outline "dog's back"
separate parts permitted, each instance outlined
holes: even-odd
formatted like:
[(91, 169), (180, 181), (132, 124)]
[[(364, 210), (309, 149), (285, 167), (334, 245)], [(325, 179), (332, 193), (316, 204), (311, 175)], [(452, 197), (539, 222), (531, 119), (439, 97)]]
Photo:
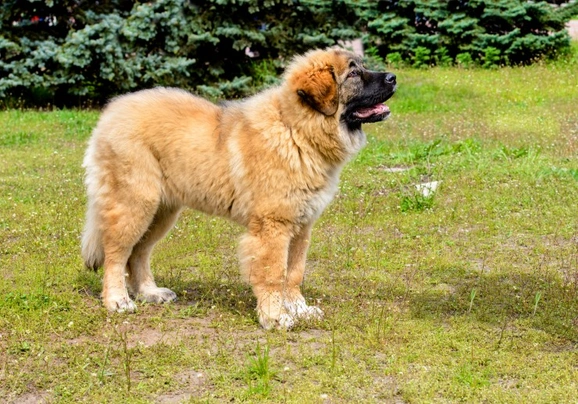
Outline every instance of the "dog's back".
[[(215, 145), (218, 139), (215, 135), (220, 117), (220, 108), (212, 103), (179, 89), (155, 88), (125, 95), (112, 100), (105, 108), (89, 142), (83, 164), (86, 171), (85, 183), (87, 187), (87, 210), (85, 227), (82, 238), (82, 255), (86, 266), (95, 269), (103, 265), (104, 255), (101, 238), (102, 208), (107, 198), (118, 199), (120, 193), (128, 194), (127, 199), (139, 203), (138, 199), (173, 205), (191, 204), (183, 193), (180, 182), (184, 176), (196, 175), (200, 177), (199, 168), (218, 169), (214, 165), (202, 164), (203, 159), (214, 162)], [(195, 152), (184, 158), (177, 158), (187, 150)]]

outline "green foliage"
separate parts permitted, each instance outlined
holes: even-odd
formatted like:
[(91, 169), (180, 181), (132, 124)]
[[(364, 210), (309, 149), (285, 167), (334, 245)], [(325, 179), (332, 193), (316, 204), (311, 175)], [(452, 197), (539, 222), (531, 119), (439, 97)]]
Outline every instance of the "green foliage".
[(542, 171), (540, 175), (547, 176), (554, 176), (562, 178), (568, 177), (578, 181), (578, 168), (574, 169), (570, 168), (560, 168), (552, 167), (554, 168), (549, 168)]
[(473, 59), (470, 53), (464, 52), (465, 53), (460, 53), (456, 55), (456, 64), (459, 66), (466, 68), (470, 67), (473, 63)]
[(422, 68), (428, 67), (430, 65), (431, 55), (431, 50), (423, 46), (419, 46), (414, 50), (413, 61), (413, 67)]
[(230, 97), (244, 95), (253, 90), (253, 79), (267, 64), (267, 74), (257, 79), (256, 85), (270, 85), (283, 67), (282, 61), (297, 52), (303, 52), (310, 48), (333, 45), (340, 39), (354, 38), (359, 35), (351, 2), (303, 1), (296, 3), (290, 0), (266, 1), (226, 1), (194, 2), (187, 0), (163, 0), (146, 3), (127, 1), (106, 1), (97, 5), (56, 0), (39, 8), (19, 6), (19, 2), (1, 5), (3, 30), (0, 40), (0, 95), (31, 100), (34, 88), (41, 86), (48, 92), (48, 102), (73, 105), (79, 100), (103, 101), (116, 94), (158, 85), (183, 87), (211, 97)]
[[(561, 5), (556, 11), (557, 17), (563, 21), (567, 21), (571, 19), (576, 19), (578, 16), (578, 2), (570, 2), (562, 0), (558, 1), (553, 2)], [(552, 2), (551, 0), (547, 2)]]
[(443, 66), (449, 66), (451, 65), (453, 61), (451, 57), (449, 56), (449, 52), (447, 48), (442, 46), (435, 51), (435, 59), (436, 65)]
[(254, 357), (250, 357), (246, 372), (246, 380), (249, 387), (247, 392), (249, 396), (255, 396), (263, 398), (267, 398), (271, 391), (271, 382), (276, 378), (276, 372), (271, 369), (269, 352), (269, 348), (267, 345), (262, 351), (259, 343), (257, 343)]
[(485, 49), (483, 60), (483, 67), (488, 68), (493, 68), (498, 66), (500, 62), (501, 59), (500, 54), (500, 50), (494, 47), (490, 46)]
[(485, 51), (490, 46), (499, 50), (503, 63), (514, 64), (530, 63), (537, 58), (553, 57), (568, 47), (569, 41), (568, 35), (564, 28), (564, 22), (569, 19), (575, 4), (571, 4), (565, 7), (555, 8), (544, 2), (531, 2), (519, 0), (470, 0), (438, 1), (416, 0), (414, 1), (383, 1), (373, 9), (366, 10), (368, 21), (368, 42), (377, 44), (382, 54), (399, 52), (405, 60), (415, 61), (417, 48), (424, 55), (423, 47), (429, 49), (432, 54), (440, 53), (440, 49), (445, 49), (443, 57), (434, 58), (435, 62), (442, 65), (454, 60), (463, 65), (466, 58), (462, 56), (457, 60), (458, 55), (469, 54), (473, 61), (484, 63)]
[(401, 66), (403, 62), (403, 58), (399, 52), (394, 52), (389, 54), (388, 54), (386, 59), (388, 64), (393, 65), (391, 66), (397, 67)]
[(402, 212), (409, 212), (413, 211), (420, 212), (432, 208), (434, 204), (434, 196), (425, 196), (417, 191), (413, 191), (410, 193), (406, 194), (401, 197), (400, 204), (400, 208)]
[[(365, 58), (365, 64), (367, 68), (374, 70), (379, 70), (384, 69), (386, 63), (390, 64), (389, 58), (389, 54), (387, 61), (379, 54), (379, 50), (373, 46), (371, 46), (364, 50)], [(399, 60), (401, 62), (401, 56)]]
[(243, 96), (263, 86), (272, 85), (289, 57), (312, 48), (331, 46), (342, 40), (362, 37), (372, 65), (400, 67), (404, 61), (417, 67), (457, 64), (465, 66), (475, 63), (490, 67), (502, 64), (526, 64), (545, 57), (554, 57), (568, 48), (569, 39), (563, 23), (575, 13), (576, 3), (560, 2), (564, 6), (556, 8), (547, 3), (516, 0), (403, 0), (399, 1), (347, 0), (330, 1), (326, 0), (214, 0), (210, 1), (164, 0), (143, 3), (130, 0), (108, 0), (97, 2), (79, 2), (75, 0), (29, 1), (6, 1), (0, 7), (0, 92), (5, 107), (16, 103), (74, 105), (87, 102), (100, 103), (117, 94), (159, 85), (182, 87), (214, 98)]

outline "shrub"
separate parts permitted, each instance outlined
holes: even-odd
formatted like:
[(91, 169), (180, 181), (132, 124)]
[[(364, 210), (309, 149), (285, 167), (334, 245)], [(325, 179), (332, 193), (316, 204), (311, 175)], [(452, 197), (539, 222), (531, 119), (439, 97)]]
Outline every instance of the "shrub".
[(443, 46), (442, 46), (435, 51), (435, 55), (434, 59), (436, 64), (440, 66), (448, 66), (452, 64), (453, 60), (450, 55), (449, 57), (449, 52), (447, 48)]
[(413, 61), (413, 67), (420, 68), (428, 67), (430, 65), (431, 55), (431, 50), (423, 46), (419, 46), (414, 50)]
[(490, 46), (485, 49), (483, 59), (483, 67), (488, 68), (492, 68), (497, 67), (500, 63), (501, 58), (500, 54), (500, 50), (494, 47)]
[(394, 52), (389, 54), (388, 54), (386, 59), (388, 64), (389, 64), (395, 67), (401, 67), (403, 63), (403, 59), (400, 53), (398, 52)]
[(569, 38), (564, 26), (565, 21), (571, 17), (573, 8), (578, 9), (578, 3), (562, 2), (565, 6), (557, 8), (546, 3), (517, 0), (451, 0), (447, 1), (425, 0), (403, 1), (386, 0), (380, 2), (373, 8), (364, 11), (367, 15), (368, 41), (376, 44), (381, 54), (399, 52), (405, 60), (414, 60), (417, 47), (426, 47), (432, 54), (444, 47), (447, 51), (442, 63), (447, 63), (449, 58), (457, 61), (457, 55), (468, 53), (475, 62), (485, 63), (485, 52), (487, 48), (492, 47), (498, 50), (502, 58), (501, 63), (518, 64), (532, 63), (535, 59), (554, 57), (569, 47)]
[[(101, 102), (118, 93), (159, 85), (180, 86), (211, 97), (231, 97), (245, 95), (253, 90), (253, 78), (263, 68), (262, 61), (270, 61), (268, 69), (274, 68), (277, 76), (286, 57), (310, 48), (331, 46), (341, 39), (355, 38), (359, 35), (353, 6), (346, 1), (302, 1), (295, 3), (291, 0), (263, 1), (216, 1), (162, 0), (144, 3), (129, 1), (77, 2), (73, 0), (54, 0), (50, 2), (9, 2), (0, 6), (2, 33), (0, 37), (0, 96), (31, 99), (32, 89), (40, 85), (51, 95), (50, 99), (59, 104), (71, 104), (80, 99)], [(267, 79), (256, 84), (267, 85), (271, 82)]]
[(472, 55), (471, 57), (470, 53), (464, 52), (466, 53), (461, 53), (456, 56), (456, 62), (458, 66), (466, 68), (472, 66), (473, 62)]
[(159, 85), (178, 86), (212, 97), (228, 97), (243, 96), (261, 86), (271, 85), (289, 56), (313, 48), (334, 45), (340, 40), (362, 38), (373, 63), (399, 65), (404, 61), (419, 67), (435, 64), (446, 65), (454, 61), (463, 66), (473, 62), (485, 65), (530, 63), (539, 58), (555, 56), (568, 47), (569, 39), (564, 27), (564, 20), (577, 13), (571, 11), (578, 3), (555, 1), (565, 5), (557, 8), (544, 2), (513, 0), (333, 0), (206, 0), (161, 0), (143, 3), (130, 0), (106, 0), (95, 2), (72, 0), (10, 0), (0, 4), (0, 96), (7, 105), (19, 99), (31, 103), (51, 103), (69, 105), (90, 100), (97, 103), (119, 93)]

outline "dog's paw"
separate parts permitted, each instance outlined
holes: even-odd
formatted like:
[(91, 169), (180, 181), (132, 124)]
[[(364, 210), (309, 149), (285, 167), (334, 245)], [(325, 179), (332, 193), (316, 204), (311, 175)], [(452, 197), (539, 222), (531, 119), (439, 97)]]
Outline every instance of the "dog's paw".
[(290, 314), (286, 313), (282, 313), (276, 318), (271, 317), (263, 313), (259, 313), (259, 321), (262, 327), (266, 330), (270, 330), (274, 329), (281, 330), (288, 330), (292, 328), (295, 324), (295, 319)]
[(104, 299), (104, 304), (107, 309), (112, 312), (116, 312), (120, 313), (127, 312), (134, 312), (138, 309), (135, 304), (128, 296), (124, 296), (120, 295), (121, 296), (110, 297)]
[(260, 324), (265, 330), (278, 329), (289, 329), (295, 325), (295, 320), (291, 314), (285, 310), (280, 292), (270, 292), (259, 299), (258, 300), (257, 308), (256, 308)]
[(174, 301), (177, 299), (177, 295), (171, 290), (167, 288), (153, 287), (144, 289), (137, 294), (137, 300), (144, 301), (150, 303), (166, 303)]
[(299, 311), (297, 315), (299, 319), (306, 320), (319, 320), (323, 319), (324, 315), (324, 312), (319, 307), (315, 306), (307, 306), (306, 309)]
[(308, 306), (305, 301), (305, 299), (301, 297), (293, 301), (285, 301), (284, 306), (287, 311), (294, 319), (303, 320), (319, 320), (323, 318), (324, 313), (319, 307), (315, 306)]
[(283, 329), (288, 330), (292, 328), (295, 324), (295, 319), (291, 315), (287, 313), (283, 313), (279, 318), (277, 321), (276, 325), (276, 329)]

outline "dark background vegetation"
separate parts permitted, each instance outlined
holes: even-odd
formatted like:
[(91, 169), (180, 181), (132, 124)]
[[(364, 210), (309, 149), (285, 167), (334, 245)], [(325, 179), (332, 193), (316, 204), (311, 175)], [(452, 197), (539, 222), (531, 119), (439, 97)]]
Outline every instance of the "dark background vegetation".
[(393, 0), (210, 0), (206, 1), (176, 0), (145, 2), (126, 0), (105, 0), (96, 2), (84, 0), (6, 0), (0, 6), (0, 103), (3, 107), (20, 106), (76, 106), (98, 104), (119, 93), (160, 85), (182, 87), (212, 98), (241, 96), (273, 83), (290, 56), (308, 49), (335, 45), (339, 40), (362, 39), (370, 64), (408, 64), (417, 67), (436, 65), (485, 66), (528, 64), (546, 58), (556, 57), (568, 50), (569, 38), (563, 24), (572, 16), (578, 14), (578, 3), (565, 1), (537, 2), (514, 0), (453, 0), (447, 1)]

